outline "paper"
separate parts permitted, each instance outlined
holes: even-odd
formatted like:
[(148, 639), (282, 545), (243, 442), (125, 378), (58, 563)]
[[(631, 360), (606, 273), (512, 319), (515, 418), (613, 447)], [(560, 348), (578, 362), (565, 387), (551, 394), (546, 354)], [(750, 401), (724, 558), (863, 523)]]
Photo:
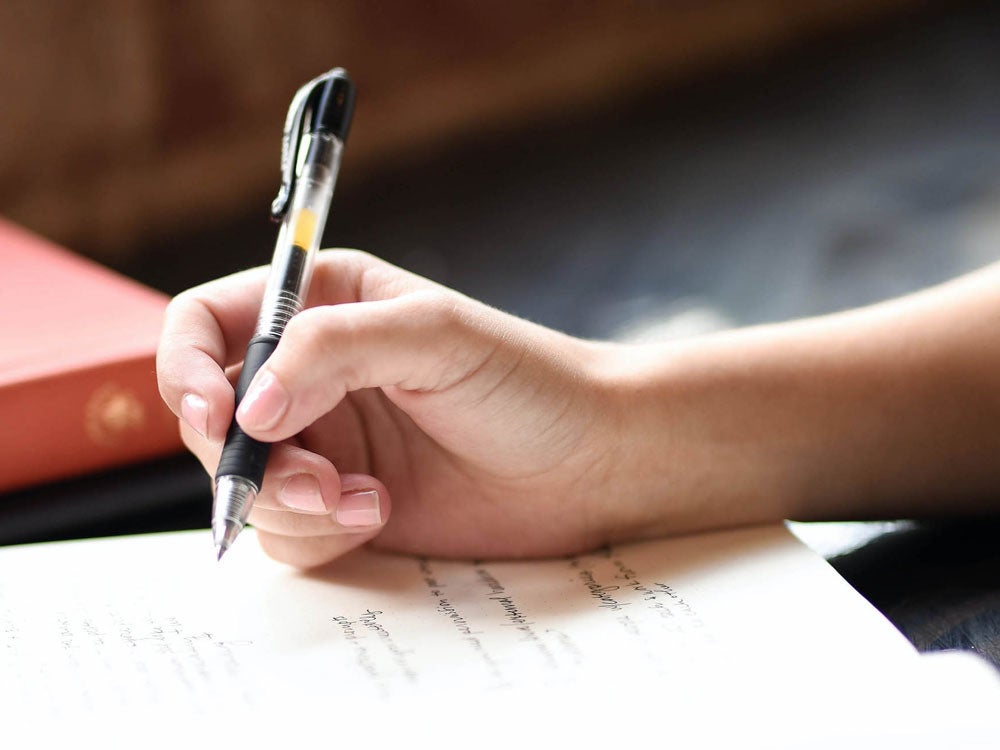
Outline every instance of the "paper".
[(496, 712), (529, 712), (543, 702), (548, 717), (569, 710), (572, 696), (598, 706), (671, 706), (685, 712), (671, 724), (689, 728), (706, 711), (755, 719), (776, 700), (791, 708), (807, 689), (822, 703), (860, 681), (872, 686), (912, 671), (919, 660), (908, 642), (817, 556), (778, 526), (627, 545), (566, 559), (521, 562), (439, 561), (360, 552), (306, 575), (267, 559), (248, 532), (219, 564), (206, 531), (0, 549), (0, 630), (4, 637), (0, 703), (11, 716), (43, 713), (52, 717), (138, 715), (155, 708), (194, 722), (220, 716), (298, 716), (335, 707), (337, 716), (403, 713), (421, 721), (446, 709), (449, 725), (497, 721)]

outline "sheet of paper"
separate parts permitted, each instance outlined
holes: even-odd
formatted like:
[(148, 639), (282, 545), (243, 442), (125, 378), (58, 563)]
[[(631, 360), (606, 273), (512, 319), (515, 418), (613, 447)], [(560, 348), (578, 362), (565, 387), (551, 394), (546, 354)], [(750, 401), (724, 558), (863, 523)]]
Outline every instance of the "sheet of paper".
[(487, 720), (502, 706), (569, 708), (570, 696), (607, 706), (624, 699), (633, 708), (648, 700), (683, 712), (689, 725), (709, 710), (755, 719), (776, 703), (791, 710), (807, 690), (810, 708), (862, 680), (871, 686), (911, 669), (918, 659), (907, 641), (816, 555), (778, 526), (627, 545), (562, 560), (503, 562), (425, 560), (360, 551), (324, 569), (302, 574), (265, 558), (249, 532), (219, 564), (206, 531), (0, 549), (1, 706), (12, 715), (78, 716), (139, 715), (151, 710), (207, 720), (220, 716), (297, 716), (336, 707), (338, 715), (369, 715), (376, 708), (425, 718), (445, 705), (468, 721)]

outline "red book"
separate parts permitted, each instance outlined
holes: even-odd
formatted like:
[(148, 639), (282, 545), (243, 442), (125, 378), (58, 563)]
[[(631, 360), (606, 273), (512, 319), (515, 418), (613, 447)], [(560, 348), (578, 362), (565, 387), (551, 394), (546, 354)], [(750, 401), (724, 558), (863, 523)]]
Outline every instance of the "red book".
[(155, 352), (168, 297), (57, 246), (0, 219), (0, 491), (55, 480), (177, 452), (181, 447), (177, 421), (159, 398), (155, 374)]

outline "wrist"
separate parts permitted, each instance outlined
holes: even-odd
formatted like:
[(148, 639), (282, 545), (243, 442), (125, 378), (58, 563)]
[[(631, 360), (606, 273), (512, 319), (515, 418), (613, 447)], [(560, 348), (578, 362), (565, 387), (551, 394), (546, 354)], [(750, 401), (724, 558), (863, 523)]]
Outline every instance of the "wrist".
[(702, 529), (775, 521), (791, 515), (797, 480), (792, 454), (794, 419), (777, 390), (741, 334), (721, 335), (648, 346), (607, 345), (601, 353), (594, 378), (609, 408), (615, 430), (611, 506), (607, 508), (612, 540), (685, 533)]

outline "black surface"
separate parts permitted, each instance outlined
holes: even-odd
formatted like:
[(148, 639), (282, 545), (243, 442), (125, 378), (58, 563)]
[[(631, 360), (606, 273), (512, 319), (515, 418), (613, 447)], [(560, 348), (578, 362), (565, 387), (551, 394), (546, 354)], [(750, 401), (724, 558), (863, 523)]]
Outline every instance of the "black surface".
[(209, 528), (212, 497), (210, 482), (200, 464), (190, 455), (183, 454), (154, 461), (132, 465), (115, 470), (0, 495), (0, 545), (186, 529)]
[(831, 558), (832, 565), (922, 651), (957, 649), (977, 651), (1000, 669), (1000, 517), (913, 524), (879, 535), (858, 549)]

